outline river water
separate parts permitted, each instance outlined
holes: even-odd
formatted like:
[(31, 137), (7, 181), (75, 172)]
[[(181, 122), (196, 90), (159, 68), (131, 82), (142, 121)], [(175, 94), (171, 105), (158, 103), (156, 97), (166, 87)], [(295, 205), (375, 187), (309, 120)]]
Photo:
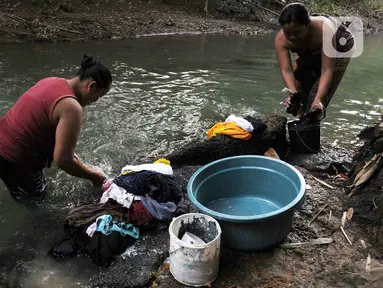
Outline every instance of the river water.
[[(81, 43), (3, 45), (0, 50), (0, 116), (4, 115), (23, 92), (41, 78), (51, 76), (72, 77), (85, 52), (98, 57), (112, 70), (114, 81), (110, 93), (93, 105), (86, 108), (83, 126), (76, 153), (86, 162), (98, 165), (110, 176), (116, 175), (124, 165), (151, 155), (163, 155), (196, 137), (203, 137), (210, 122), (224, 120), (228, 114), (250, 115), (282, 114), (291, 119), (285, 112), (283, 86), (273, 48), (274, 34), (254, 37), (203, 35), (205, 36), (188, 36), (141, 38), (124, 41)], [(28, 207), (15, 203), (1, 181), (0, 186), (0, 274), (13, 284), (18, 275), (23, 275), (24, 287), (82, 287), (98, 268), (91, 265), (91, 260), (81, 257), (67, 261), (53, 261), (46, 253), (62, 233), (62, 222), (68, 208), (75, 206), (96, 193), (90, 183), (69, 176), (54, 167), (46, 172), (50, 193), (42, 206)], [(344, 78), (327, 111), (322, 130), (323, 139), (351, 149), (357, 145), (356, 136), (358, 132), (378, 119), (383, 109), (383, 78), (379, 75), (383, 60), (383, 38), (370, 36), (365, 39), (364, 52), (361, 57), (353, 59)]]

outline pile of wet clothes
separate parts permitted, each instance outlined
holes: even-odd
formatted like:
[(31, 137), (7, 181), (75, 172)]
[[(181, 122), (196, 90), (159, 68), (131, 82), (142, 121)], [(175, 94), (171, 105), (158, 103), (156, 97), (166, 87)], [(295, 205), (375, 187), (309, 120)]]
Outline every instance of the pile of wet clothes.
[(156, 228), (160, 222), (164, 228), (175, 217), (186, 212), (180, 196), (182, 193), (181, 188), (174, 178), (172, 168), (166, 159), (160, 159), (151, 164), (128, 165), (123, 168), (120, 175), (114, 179), (106, 181), (102, 187), (103, 193), (99, 203), (89, 204), (71, 209), (64, 221), (65, 237), (59, 240), (49, 252), (56, 258), (73, 257), (80, 253), (88, 254), (96, 265), (103, 267), (109, 266), (116, 256), (121, 254), (138, 239), (145, 229)]
[(224, 122), (219, 122), (217, 123), (207, 131), (206, 130), (206, 135), (210, 138), (214, 137), (220, 134), (229, 136), (233, 138), (244, 140), (248, 140), (252, 138), (252, 133), (262, 133), (267, 127), (261, 120), (255, 119), (251, 122), (249, 120), (242, 117), (231, 114), (226, 119)]

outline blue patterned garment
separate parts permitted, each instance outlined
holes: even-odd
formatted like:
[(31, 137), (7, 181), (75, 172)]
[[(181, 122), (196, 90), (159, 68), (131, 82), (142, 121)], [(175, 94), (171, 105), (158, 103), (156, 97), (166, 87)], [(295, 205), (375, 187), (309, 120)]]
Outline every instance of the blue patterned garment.
[(105, 235), (109, 235), (114, 231), (119, 232), (123, 236), (128, 236), (128, 235), (136, 239), (140, 238), (139, 237), (139, 229), (131, 224), (127, 224), (123, 222), (121, 222), (113, 221), (113, 219), (111, 215), (102, 215), (104, 216), (99, 216), (96, 221), (96, 230), (104, 234)]

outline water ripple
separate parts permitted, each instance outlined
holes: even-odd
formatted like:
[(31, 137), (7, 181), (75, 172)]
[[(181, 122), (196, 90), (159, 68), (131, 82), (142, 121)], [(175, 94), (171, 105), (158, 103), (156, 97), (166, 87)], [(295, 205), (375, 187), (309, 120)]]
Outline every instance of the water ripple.
[[(112, 71), (114, 81), (110, 92), (96, 103), (84, 109), (83, 126), (76, 151), (85, 162), (100, 166), (109, 177), (115, 176), (125, 164), (143, 162), (150, 158), (161, 157), (193, 139), (206, 139), (206, 131), (214, 122), (223, 120), (229, 114), (261, 116), (268, 114), (278, 114), (293, 118), (285, 113), (283, 86), (273, 48), (273, 37), (205, 36), (167, 38), (165, 42), (142, 38), (127, 42), (109, 42), (96, 45), (89, 43), (64, 43), (57, 45), (26, 44), (2, 47), (0, 67), (0, 115), (4, 115), (21, 94), (42, 77), (53, 76), (71, 77), (77, 68), (82, 55), (74, 57), (81, 51), (93, 51), (95, 56), (99, 56)], [(380, 74), (382, 63), (382, 43), (373, 38), (366, 39), (363, 56), (352, 61), (341, 84), (327, 109), (327, 114), (321, 133), (324, 139), (352, 149), (357, 146), (356, 136), (360, 130), (374, 122), (381, 114), (383, 106), (382, 90), (383, 84)], [(4, 186), (0, 186), (0, 221), (3, 225), (0, 240), (0, 249), (10, 243), (29, 243), (43, 255), (49, 247), (40, 240), (52, 237), (51, 227), (60, 224), (67, 209), (100, 196), (89, 182), (72, 177), (53, 166), (46, 174), (50, 192), (44, 206), (52, 210), (47, 214), (57, 217), (50, 227), (36, 229), (47, 221), (47, 215), (36, 215), (36, 210), (29, 210), (15, 203), (10, 197)], [(72, 265), (60, 266), (37, 259), (28, 266), (31, 272), (30, 281), (48, 287), (55, 285), (75, 287), (83, 278)], [(20, 235), (34, 235), (20, 242)], [(24, 55), (29, 55), (28, 61), (23, 60)]]

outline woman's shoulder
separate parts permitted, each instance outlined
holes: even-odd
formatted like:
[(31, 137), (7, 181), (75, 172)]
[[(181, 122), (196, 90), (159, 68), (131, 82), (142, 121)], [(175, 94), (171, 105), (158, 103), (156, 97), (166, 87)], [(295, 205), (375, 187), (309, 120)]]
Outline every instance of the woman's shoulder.
[(284, 34), (283, 29), (280, 29), (280, 30), (277, 34), (275, 38), (275, 46), (278, 47), (282, 47), (288, 49), (294, 48), (291, 42), (286, 38)]
[(65, 78), (58, 77), (52, 76), (48, 77), (46, 77), (41, 79), (36, 83), (63, 83), (65, 82)]
[(37, 81), (32, 88), (43, 87), (53, 87), (60, 86), (66, 83), (66, 82), (65, 78), (55, 77), (46, 77)]
[(326, 29), (331, 28), (329, 29), (335, 28), (335, 21), (336, 21), (333, 17), (326, 15), (318, 15), (316, 16), (311, 16), (310, 15), (311, 21), (316, 28), (316, 29), (319, 33), (323, 33), (324, 29)]

